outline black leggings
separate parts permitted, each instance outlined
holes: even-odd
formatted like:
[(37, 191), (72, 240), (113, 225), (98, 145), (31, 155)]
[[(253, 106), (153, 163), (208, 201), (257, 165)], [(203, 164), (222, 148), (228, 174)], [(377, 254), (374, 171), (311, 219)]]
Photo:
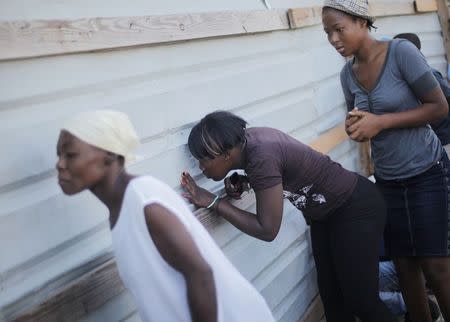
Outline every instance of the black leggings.
[(379, 298), (378, 277), (379, 250), (386, 217), (385, 205), (381, 195), (373, 183), (360, 176), (355, 189), (350, 198), (344, 204), (323, 221), (311, 223), (311, 229), (312, 245), (318, 276), (319, 291), (324, 305), (327, 322), (354, 322), (357, 315), (363, 322), (396, 322), (397, 320)]

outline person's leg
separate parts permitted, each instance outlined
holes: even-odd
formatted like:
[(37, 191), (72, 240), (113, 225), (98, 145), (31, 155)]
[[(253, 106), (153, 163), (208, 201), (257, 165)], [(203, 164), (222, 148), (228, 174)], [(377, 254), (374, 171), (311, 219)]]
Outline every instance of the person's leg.
[(420, 263), (429, 286), (433, 292), (437, 300), (443, 317), (446, 321), (450, 321), (450, 257), (429, 257), (427, 258), (421, 258)]
[(413, 322), (431, 322), (431, 316), (428, 305), (425, 286), (420, 265), (416, 257), (400, 257), (394, 259), (394, 261), (399, 279), (403, 297), (404, 300), (409, 313), (410, 320)]
[(426, 295), (426, 290), (423, 278), (423, 269), (419, 258), (423, 256), (432, 256), (447, 252), (447, 234), (448, 224), (446, 171), (441, 161), (425, 172), (417, 176), (400, 181), (389, 181), (377, 180), (377, 184), (382, 191), (386, 201), (388, 210), (388, 222), (386, 226), (385, 239), (388, 239), (389, 253), (394, 259), (402, 290), (403, 297), (407, 306), (410, 321), (431, 321), (430, 310)]
[(450, 321), (450, 260), (448, 256), (448, 181), (447, 176), (448, 172), (447, 167), (449, 163), (445, 154), (442, 160), (425, 174), (421, 176), (421, 180), (414, 183), (411, 187), (408, 195), (408, 199), (411, 205), (411, 217), (413, 232), (414, 243), (417, 254), (417, 262), (423, 273), (428, 286), (433, 292), (441, 308), (442, 314), (447, 321)]
[(334, 263), (340, 286), (345, 302), (358, 317), (364, 322), (393, 322), (397, 320), (380, 299), (379, 294), (378, 279), (379, 247), (385, 220), (385, 206), (383, 200), (374, 185), (361, 177), (349, 202), (332, 215), (330, 222), (330, 234)]
[(343, 300), (343, 297), (338, 285), (330, 251), (330, 241), (329, 237), (328, 226), (326, 222), (313, 222), (311, 225), (311, 232), (312, 248), (316, 266), (319, 291), (324, 307), (325, 315), (327, 322), (353, 322), (355, 321), (354, 317), (348, 309)]
[(450, 257), (450, 161), (448, 156), (450, 155), (450, 143), (442, 147), (444, 148), (444, 149), (442, 161), (447, 170), (446, 176), (447, 178), (447, 189), (448, 193), (447, 198), (448, 198), (447, 209), (448, 231), (447, 229), (447, 244), (448, 254)]

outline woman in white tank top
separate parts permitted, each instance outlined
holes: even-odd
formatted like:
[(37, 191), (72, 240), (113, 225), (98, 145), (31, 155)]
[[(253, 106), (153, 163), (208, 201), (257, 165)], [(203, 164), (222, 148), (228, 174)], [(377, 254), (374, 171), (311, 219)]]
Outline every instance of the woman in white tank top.
[(130, 153), (140, 142), (126, 114), (113, 111), (94, 111), (80, 114), (65, 124), (61, 130), (57, 145), (57, 156), (58, 183), (65, 194), (72, 195), (88, 189), (108, 208), (115, 258), (121, 278), (134, 297), (142, 320), (161, 322), (193, 321), (202, 322), (242, 322), (246, 321), (270, 322), (274, 319), (264, 299), (248, 281), (236, 270), (180, 197), (169, 186), (150, 176), (134, 177), (125, 171), (124, 165), (130, 158)]

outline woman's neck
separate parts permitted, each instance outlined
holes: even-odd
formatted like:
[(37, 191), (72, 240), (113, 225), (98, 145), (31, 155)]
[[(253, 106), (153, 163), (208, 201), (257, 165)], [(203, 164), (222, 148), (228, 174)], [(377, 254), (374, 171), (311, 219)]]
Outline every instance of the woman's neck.
[(232, 159), (232, 169), (245, 169), (245, 168), (247, 164), (247, 148), (246, 150), (247, 145), (247, 141), (245, 140), (242, 144), (236, 147), (235, 147), (229, 151), (230, 156)]
[(368, 37), (363, 40), (361, 45), (357, 51), (354, 55), (357, 62), (362, 63), (366, 63), (371, 61), (377, 57), (379, 53), (380, 47), (381, 42), (373, 38), (369, 35)]
[(106, 206), (111, 214), (115, 214), (119, 212), (122, 202), (125, 191), (129, 182), (133, 177), (124, 170), (126, 169), (122, 166), (118, 166), (116, 167), (112, 167), (109, 173), (105, 176), (104, 180), (90, 189), (93, 194)]

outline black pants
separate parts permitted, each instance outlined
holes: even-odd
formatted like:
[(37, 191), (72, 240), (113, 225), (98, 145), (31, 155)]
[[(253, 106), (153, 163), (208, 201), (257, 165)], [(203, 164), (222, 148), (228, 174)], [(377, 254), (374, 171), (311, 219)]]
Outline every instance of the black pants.
[(365, 178), (359, 177), (357, 185), (351, 197), (338, 209), (327, 217), (324, 221), (311, 223), (311, 229), (312, 245), (318, 276), (319, 291), (324, 305), (327, 322), (354, 322), (357, 315), (363, 322), (396, 322), (396, 319), (382, 302), (379, 297), (378, 278), (378, 267), (380, 244), (384, 227), (386, 214), (385, 205), (382, 197), (375, 185)]

